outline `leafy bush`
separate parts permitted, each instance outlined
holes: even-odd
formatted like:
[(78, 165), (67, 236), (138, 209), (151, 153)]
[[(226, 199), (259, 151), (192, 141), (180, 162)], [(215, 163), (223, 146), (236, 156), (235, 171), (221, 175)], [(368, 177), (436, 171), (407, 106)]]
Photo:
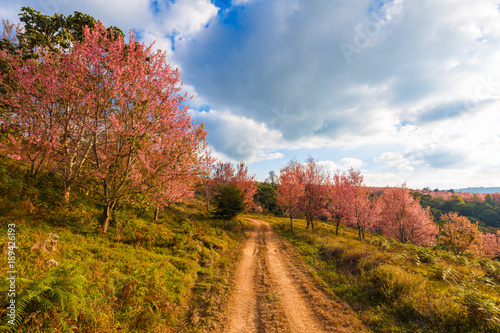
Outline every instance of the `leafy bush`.
[(232, 219), (240, 213), (244, 211), (245, 207), (244, 202), (244, 193), (237, 187), (233, 185), (222, 185), (222, 184), (218, 186), (217, 192), (214, 197), (215, 209), (213, 213), (215, 217), (223, 219), (225, 221)]
[(417, 277), (412, 274), (405, 271), (399, 267), (385, 264), (374, 268), (368, 275), (368, 279), (373, 285), (373, 292), (375, 297), (387, 302), (392, 302), (404, 295), (410, 294), (416, 291), (418, 282), (422, 282)]

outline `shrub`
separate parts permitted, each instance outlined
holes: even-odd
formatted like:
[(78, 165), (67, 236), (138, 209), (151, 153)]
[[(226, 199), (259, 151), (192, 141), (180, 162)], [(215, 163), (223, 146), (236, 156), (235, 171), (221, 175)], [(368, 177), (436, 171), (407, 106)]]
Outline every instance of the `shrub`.
[(416, 286), (419, 281), (417, 277), (399, 267), (385, 264), (376, 268), (369, 273), (368, 280), (372, 283), (373, 289), (372, 291), (374, 296), (379, 297), (384, 301), (388, 302), (392, 302), (399, 298), (401, 295), (413, 293), (417, 288)]
[(213, 213), (215, 217), (223, 219), (225, 221), (230, 220), (237, 216), (239, 213), (243, 212), (245, 208), (244, 203), (244, 193), (237, 187), (233, 185), (219, 185), (217, 193), (214, 198), (215, 205), (215, 209)]

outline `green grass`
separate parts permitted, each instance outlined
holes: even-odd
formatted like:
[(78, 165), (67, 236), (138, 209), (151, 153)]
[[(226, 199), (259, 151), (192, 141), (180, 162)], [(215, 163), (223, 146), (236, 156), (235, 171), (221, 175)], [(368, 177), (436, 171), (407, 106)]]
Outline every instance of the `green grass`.
[[(26, 170), (20, 165), (6, 159), (0, 159), (0, 216), (3, 250), (0, 260), (0, 307), (1, 332), (11, 328), (6, 318), (9, 285), (7, 281), (7, 224), (14, 223), (16, 227), (16, 290), (17, 332), (52, 332), (57, 331), (102, 332), (202, 332), (217, 326), (222, 303), (230, 288), (231, 274), (238, 257), (242, 223), (234, 222), (228, 227), (222, 228), (222, 222), (209, 218), (201, 201), (196, 199), (163, 211), (158, 221), (153, 222), (153, 212), (121, 206), (114, 214), (114, 219), (107, 235), (99, 232), (99, 208), (75, 192), (71, 205), (60, 205), (60, 189), (55, 175), (45, 174), (34, 180), (24, 177)], [(52, 232), (58, 235), (56, 250), (31, 249), (36, 244), (40, 247)], [(57, 262), (57, 267), (48, 263), (51, 259)]]
[[(86, 196), (75, 191), (70, 205), (61, 204), (61, 187), (56, 175), (45, 173), (32, 180), (26, 176), (26, 167), (0, 156), (0, 221), (3, 229), (0, 280), (0, 332), (10, 328), (6, 318), (9, 285), (7, 281), (7, 224), (15, 223), (16, 229), (16, 306), (17, 332), (205, 332), (217, 327), (223, 302), (228, 293), (242, 234), (242, 224), (234, 221), (222, 228), (222, 222), (209, 218), (201, 200), (193, 200), (161, 212), (159, 221), (153, 222), (153, 211), (123, 206), (117, 207), (108, 234), (100, 234), (98, 219), (102, 210)], [(362, 321), (374, 332), (500, 332), (500, 262), (468, 256), (456, 256), (446, 251), (402, 244), (378, 235), (367, 235), (365, 241), (359, 241), (355, 230), (343, 226), (335, 237), (334, 226), (319, 222), (315, 233), (305, 229), (305, 221), (295, 220), (296, 233), (289, 232), (289, 219), (254, 216), (271, 222), (280, 233), (299, 249), (301, 259), (310, 267), (319, 285), (326, 291), (350, 304)], [(51, 232), (58, 235), (56, 250), (43, 251), (43, 243), (48, 245)], [(49, 264), (50, 260), (57, 262), (57, 266)]]
[(456, 256), (447, 251), (400, 243), (375, 234), (368, 234), (363, 242), (358, 240), (356, 230), (342, 226), (337, 237), (334, 226), (320, 222), (314, 232), (305, 229), (305, 221), (298, 219), (294, 221), (295, 234), (290, 232), (289, 219), (265, 216), (252, 216), (272, 223), (277, 231), (299, 249), (300, 259), (310, 267), (317, 282), (326, 291), (348, 303), (356, 312), (359, 318), (374, 332), (500, 332), (500, 262), (467, 255), (463, 256)]

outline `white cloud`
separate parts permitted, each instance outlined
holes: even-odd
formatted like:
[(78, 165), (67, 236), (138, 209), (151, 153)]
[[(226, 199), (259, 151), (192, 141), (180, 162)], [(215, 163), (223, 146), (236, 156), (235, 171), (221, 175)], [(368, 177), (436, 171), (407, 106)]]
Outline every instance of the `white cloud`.
[(358, 169), (363, 165), (363, 161), (359, 160), (361, 159), (353, 158), (346, 158), (348, 157), (341, 159), (340, 162), (343, 167), (347, 169), (354, 168), (354, 169)]
[(317, 161), (317, 164), (320, 166), (324, 167), (325, 169), (333, 174), (344, 169), (343, 166), (342, 166), (338, 164), (333, 161)]
[[(181, 45), (178, 55), (190, 82), (196, 86), (199, 93), (217, 107), (226, 107), (238, 114), (269, 124), (270, 109), (287, 107), (291, 118), (286, 127), (280, 129), (287, 140), (310, 137), (319, 133), (340, 140), (345, 134), (360, 137), (381, 135), (407, 115), (406, 110), (419, 104), (425, 106), (446, 98), (452, 101), (464, 97), (464, 89), (472, 90), (464, 84), (476, 69), (460, 66), (470, 60), (470, 50), (480, 50), (475, 56), (488, 61), (492, 53), (481, 51), (484, 43), (477, 40), (487, 35), (494, 39), (498, 18), (498, 12), (492, 2), (488, 2), (450, 6), (448, 1), (424, 1), (417, 4), (400, 1), (383, 4), (383, 15), (390, 23), (384, 23), (378, 43), (356, 55), (356, 65), (348, 65), (340, 52), (339, 43), (352, 37), (359, 24), (370, 23), (371, 17), (365, 12), (370, 2), (358, 1), (331, 4), (317, 1), (295, 1), (291, 3), (277, 1), (268, 7), (250, 6), (237, 14), (246, 25), (239, 30), (237, 40), (233, 27), (216, 22), (197, 36), (197, 43)], [(209, 60), (210, 67), (200, 66), (199, 59)], [(490, 72), (482, 64), (479, 71)], [(478, 6), (490, 10), (477, 10)], [(280, 33), (274, 33), (278, 25)]]
[(222, 153), (228, 158), (236, 161), (245, 160), (250, 163), (258, 161), (281, 158), (285, 155), (277, 151), (283, 144), (281, 135), (278, 131), (268, 129), (266, 125), (241, 116), (236, 116), (229, 112), (223, 112), (211, 110), (210, 111), (199, 112), (191, 111), (191, 115), (199, 121), (204, 121), (208, 130), (208, 142), (217, 152)]
[(326, 160), (317, 161), (317, 164), (323, 167), (327, 170), (332, 173), (342, 172), (346, 172), (350, 169), (353, 168), (357, 170), (359, 170), (363, 163), (361, 160), (354, 158), (341, 158), (338, 164), (336, 161)]
[(384, 152), (379, 156), (374, 158), (374, 161), (377, 162), (381, 161), (394, 162), (398, 162), (404, 158), (400, 152)]
[[(218, 8), (208, 0), (159, 1), (156, 9), (149, 0), (99, 1), (46, 0), (36, 3), (36, 10), (50, 9), (68, 15), (77, 10), (101, 19), (105, 25), (116, 25), (125, 31), (134, 27), (148, 44), (156, 39), (156, 46), (166, 51), (174, 66), (180, 68), (187, 92), (196, 96), (190, 102), (195, 108), (219, 110), (195, 114), (195, 118), (207, 121), (209, 143), (226, 159), (282, 162), (278, 159), (284, 155), (288, 158), (306, 150), (318, 152), (324, 159), (332, 159), (339, 162), (324, 161), (330, 168), (356, 163), (366, 171), (366, 181), (399, 183), (406, 179), (409, 186), (439, 186), (498, 185), (500, 172), (498, 165), (500, 109), (500, 14), (497, 0), (482, 0), (473, 2), (449, 0), (391, 1), (356, 0), (335, 2), (319, 0), (277, 0), (265, 3), (258, 0), (232, 0), (232, 6), (217, 17)], [(10, 18), (18, 15), (12, 4), (0, 4), (0, 15)], [(356, 48), (347, 62), (341, 48), (343, 42)], [(326, 157), (326, 151), (335, 151), (335, 157)], [(344, 156), (357, 156), (351, 160)]]
[(163, 30), (174, 34), (177, 39), (189, 37), (204, 28), (209, 23), (211, 19), (217, 15), (219, 9), (209, 0), (178, 0), (173, 3), (165, 2), (163, 7), (159, 11), (161, 25)]

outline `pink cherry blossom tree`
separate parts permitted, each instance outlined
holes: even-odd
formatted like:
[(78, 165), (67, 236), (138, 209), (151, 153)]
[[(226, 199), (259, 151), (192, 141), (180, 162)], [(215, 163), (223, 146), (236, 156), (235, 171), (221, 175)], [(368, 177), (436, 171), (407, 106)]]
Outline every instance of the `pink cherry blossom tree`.
[[(93, 114), (96, 121), (96, 132), (92, 153), (92, 169), (99, 179), (96, 193), (104, 205), (103, 220), (103, 232), (107, 230), (111, 210), (118, 200), (127, 199), (143, 191), (147, 179), (154, 175), (158, 178), (148, 189), (166, 195), (175, 193), (174, 199), (186, 194), (184, 186), (190, 183), (189, 179), (196, 165), (200, 146), (204, 141), (206, 132), (189, 117), (184, 103), (186, 95), (180, 94), (182, 84), (179, 79), (179, 72), (172, 69), (166, 60), (166, 54), (161, 51), (152, 52), (152, 46), (140, 45), (132, 34), (127, 45), (122, 39), (109, 39), (101, 23), (91, 32), (86, 28), (84, 44), (77, 45), (87, 51), (88, 57), (97, 57), (96, 66), (91, 68), (90, 76), (102, 85), (102, 89), (96, 92), (98, 99), (102, 100), (102, 107)], [(173, 200), (168, 195), (161, 200)]]
[(378, 217), (377, 208), (374, 202), (370, 200), (366, 186), (363, 183), (363, 177), (360, 172), (353, 169), (350, 169), (347, 174), (343, 174), (340, 178), (341, 178), (337, 194), (340, 201), (338, 209), (346, 225), (356, 228), (358, 231), (358, 236), (360, 240), (364, 239), (366, 231), (371, 229)]
[(484, 256), (488, 258), (496, 258), (500, 257), (500, 230), (499, 232), (498, 230), (496, 234), (488, 233), (481, 235), (482, 239), (482, 251)]
[(203, 152), (206, 132), (188, 116), (184, 95), (180, 94), (182, 84), (179, 79), (179, 72), (168, 65), (165, 53), (139, 43), (131, 33), (128, 43), (107, 33), (100, 22), (91, 30), (85, 27), (83, 43), (75, 42), (66, 52), (48, 52), (40, 49), (39, 57), (24, 62), (21, 55), (12, 59), (12, 69), (9, 74), (20, 89), (12, 89), (2, 96), (2, 103), (7, 104), (12, 111), (3, 121), (4, 128), (17, 129), (9, 137), (10, 143), (2, 148), (11, 150), (11, 156), (31, 162), (33, 174), (43, 165), (61, 175), (65, 186), (64, 197), (68, 200), (71, 186), (76, 183), (86, 188), (103, 206), (102, 231), (107, 232), (111, 211), (119, 200), (135, 200), (136, 196), (147, 194), (159, 205), (178, 200), (183, 196), (190, 195), (194, 177), (198, 170), (199, 155)]
[(402, 187), (386, 188), (382, 195), (378, 200), (380, 216), (378, 226), (384, 235), (395, 239), (403, 243), (411, 243), (419, 245), (430, 245), (434, 244), (438, 233), (438, 228), (433, 222), (429, 210), (422, 208), (419, 202), (414, 200), (404, 183)]
[(303, 166), (294, 159), (292, 159), (287, 165), (280, 170), (277, 198), (278, 204), (290, 218), (290, 226), (293, 233), (293, 218), (299, 213), (300, 201), (304, 193), (303, 170)]
[(336, 226), (336, 236), (338, 233), (340, 223), (345, 223), (345, 220), (343, 208), (343, 195), (342, 195), (344, 176), (338, 171), (333, 175), (328, 187), (328, 191), (329, 199), (327, 203), (327, 216), (329, 220), (334, 222)]
[(154, 220), (156, 221), (160, 210), (164, 207), (168, 207), (175, 203), (194, 196), (194, 189), (196, 185), (202, 181), (202, 178), (209, 170), (214, 161), (202, 140), (206, 134), (202, 125), (197, 130), (185, 135), (183, 140), (174, 140), (168, 145), (156, 145), (155, 149), (148, 150), (151, 156), (146, 156), (142, 150), (138, 156), (140, 160), (138, 171), (144, 179), (142, 189), (149, 204), (155, 208)]
[(42, 168), (47, 168), (61, 176), (64, 186), (63, 198), (65, 202), (69, 202), (70, 190), (80, 176), (84, 166), (87, 162), (95, 142), (96, 124), (92, 114), (102, 101), (99, 96), (103, 95), (105, 90), (101, 81), (96, 79), (99, 75), (96, 54), (91, 54), (91, 50), (76, 43), (74, 49), (68, 52), (53, 52), (45, 48), (38, 48), (38, 57), (25, 59), (22, 49), (18, 54), (10, 54), (10, 70), (7, 74), (13, 83), (6, 86), (8, 92), (1, 96), (1, 101), (12, 111), (3, 120), (3, 127), (9, 129), (9, 143), (1, 145), (9, 156), (31, 164), (31, 175), (35, 176)]
[(302, 169), (303, 177), (302, 175), (303, 191), (300, 200), (300, 210), (304, 215), (306, 219), (306, 230), (310, 225), (312, 230), (314, 230), (314, 219), (321, 215), (326, 209), (326, 205), (328, 201), (328, 186), (329, 178), (327, 173), (324, 168), (317, 164), (315, 160), (310, 155)]

